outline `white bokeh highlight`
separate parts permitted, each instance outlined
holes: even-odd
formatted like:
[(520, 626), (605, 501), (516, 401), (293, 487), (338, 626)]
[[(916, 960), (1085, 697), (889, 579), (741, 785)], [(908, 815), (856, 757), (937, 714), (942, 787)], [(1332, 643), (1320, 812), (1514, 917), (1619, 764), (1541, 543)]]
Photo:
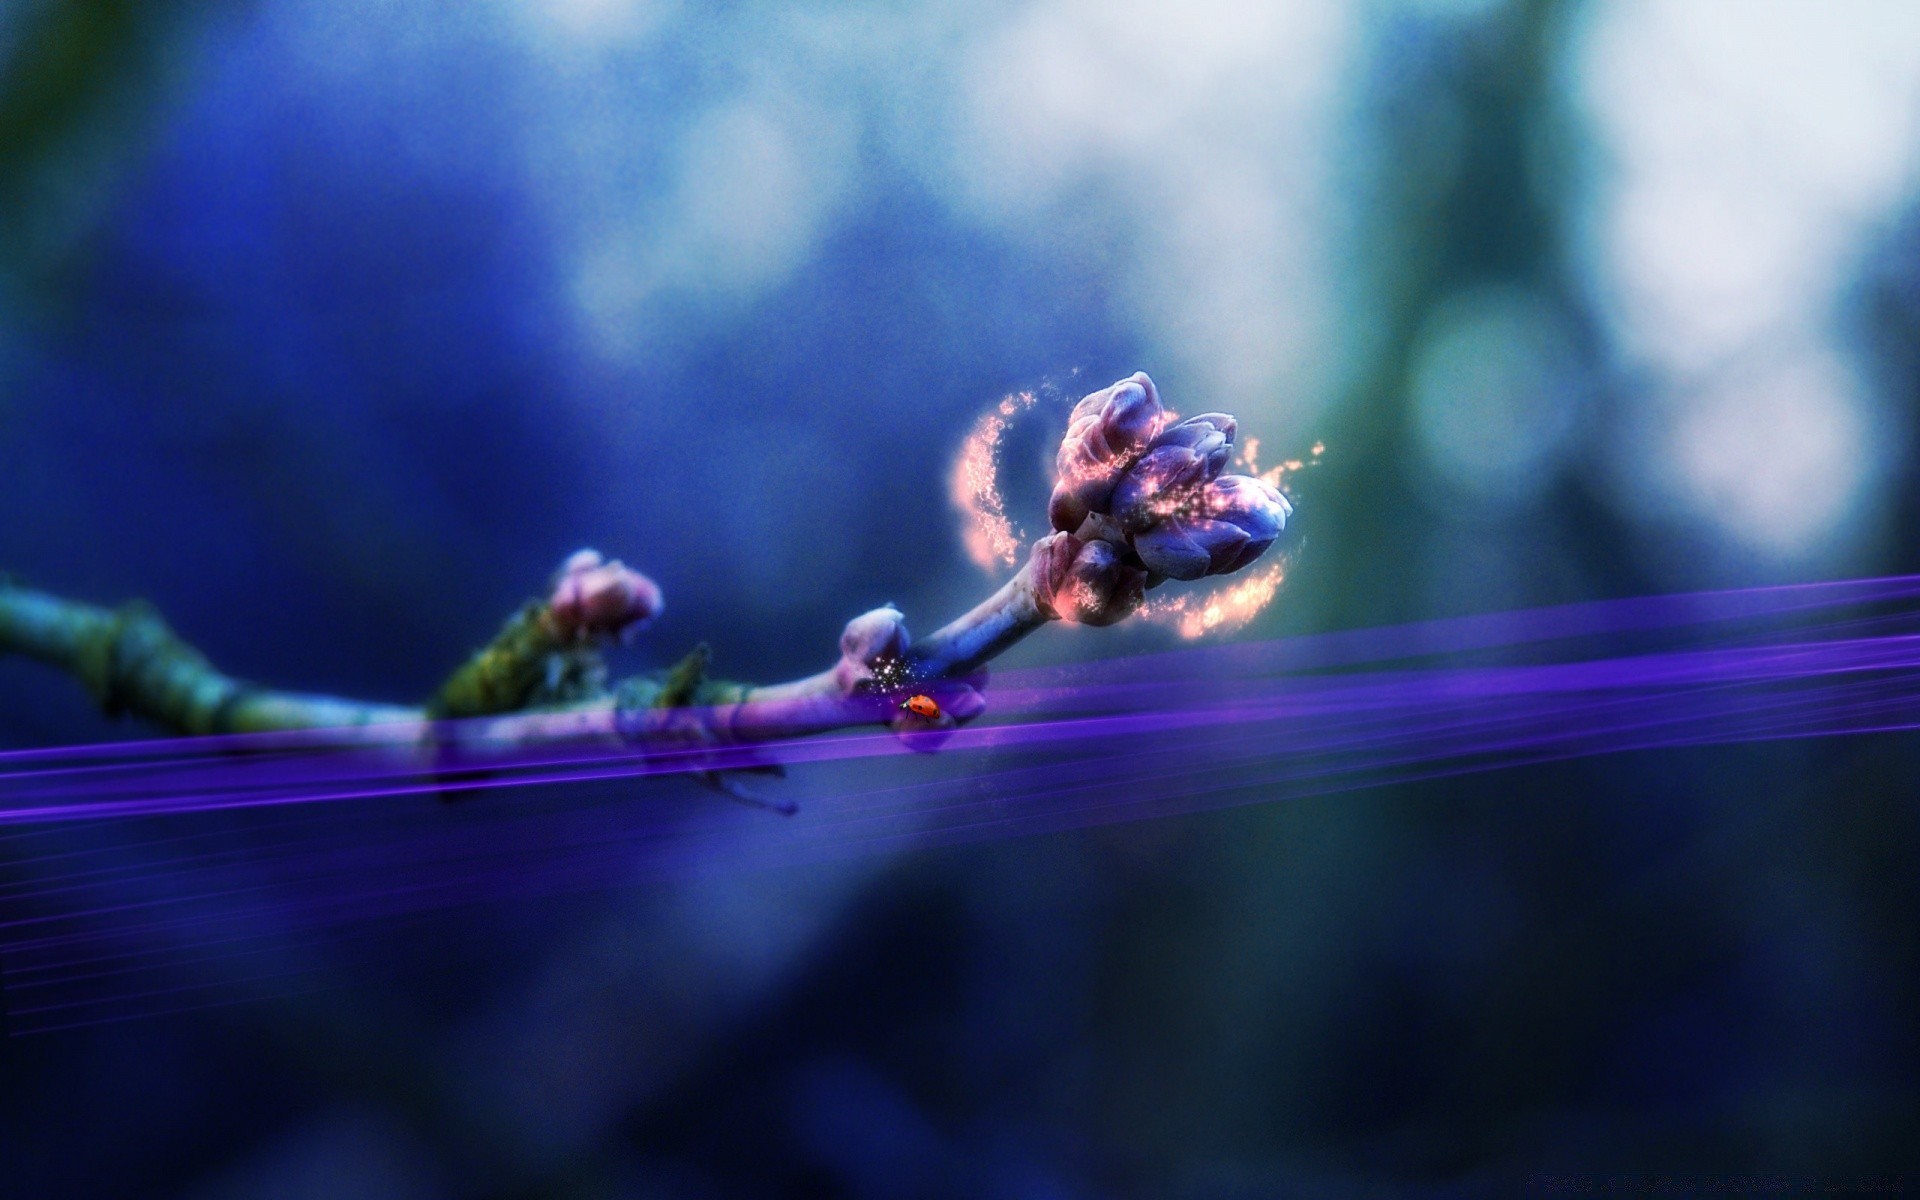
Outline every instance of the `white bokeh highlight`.
[[(1331, 154), (1354, 22), (1335, 0), (1165, 2), (1044, 0), (1008, 5), (925, 4), (898, 9), (758, 9), (739, 15), (696, 14), (661, 0), (549, 0), (510, 10), (544, 65), (529, 94), (526, 154), (534, 195), (547, 197), (567, 285), (591, 344), (613, 364), (640, 365), (687, 319), (724, 321), (807, 265), (841, 221), (856, 213), (877, 154), (913, 175), (961, 221), (1043, 246), (1084, 250), (1122, 280), (1112, 306), (1165, 376), (1180, 379), (1201, 407), (1230, 409), (1255, 422), (1295, 429), (1323, 404), (1334, 374)], [(673, 120), (636, 112), (621, 97), (667, 53), (718, 56)]]
[(679, 141), (670, 167), (672, 182), (663, 196), (625, 206), (610, 204), (576, 250), (572, 294), (598, 349), (615, 356), (646, 349), (662, 303), (678, 301), (707, 316), (744, 304), (784, 280), (811, 258), (851, 191), (856, 130), (843, 114), (792, 95), (770, 91), (717, 103), (690, 124)]
[(1830, 347), (1819, 345), (1787, 347), (1750, 371), (1728, 371), (1688, 392), (1664, 425), (1663, 463), (1671, 468), (1672, 493), (1695, 512), (1728, 514), (1738, 519), (1724, 522), (1729, 535), (1758, 552), (1815, 546), (1856, 514), (1887, 465), (1874, 410), (1860, 401), (1864, 387), (1854, 371)]
[(1593, 187), (1585, 198), (1586, 267), (1622, 367), (1643, 379), (1617, 476), (1623, 508), (1649, 518), (1693, 526), (1763, 564), (1790, 569), (1842, 564), (1872, 530), (1878, 481), (1907, 434), (1844, 360), (1837, 309), (1874, 237), (1913, 191), (1920, 153), (1920, 7), (1878, 0), (1848, 0), (1826, 5), (1740, 0), (1617, 0), (1594, 8), (1571, 64), (1594, 145)]
[(1326, 399), (1333, 337), (1331, 149), (1342, 79), (1356, 29), (1343, 5), (1315, 0), (1269, 5), (1206, 0), (1184, 3), (1041, 0), (975, 41), (963, 77), (953, 167), (961, 209), (1002, 228), (1045, 239), (1068, 227), (1110, 228), (1127, 283), (1115, 300), (1120, 313), (1147, 337), (1163, 375), (1185, 381), (1201, 407), (1233, 410), (1254, 424), (1298, 429)]
[(1453, 297), (1435, 307), (1416, 336), (1411, 371), (1411, 422), (1417, 445), (1448, 491), (1503, 505), (1519, 504), (1537, 495), (1561, 470), (1587, 403), (1588, 385), (1562, 316), (1534, 291), (1510, 285), (1487, 285)]

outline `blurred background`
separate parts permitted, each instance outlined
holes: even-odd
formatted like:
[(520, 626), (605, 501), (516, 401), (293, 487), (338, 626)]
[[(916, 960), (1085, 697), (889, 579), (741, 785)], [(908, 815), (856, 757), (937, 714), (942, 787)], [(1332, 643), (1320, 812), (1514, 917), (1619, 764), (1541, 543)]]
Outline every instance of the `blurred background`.
[[(621, 670), (664, 664), (704, 638), (722, 675), (772, 681), (821, 668), (845, 619), (889, 599), (924, 633), (996, 586), (965, 554), (946, 479), (970, 423), (1009, 391), (1042, 395), (1005, 450), (1009, 508), (1032, 536), (1044, 523), (1045, 455), (1076, 396), (1145, 368), (1175, 409), (1233, 411), (1270, 464), (1324, 442), (1323, 464), (1298, 476), (1291, 575), (1243, 640), (1593, 598), (1919, 570), (1920, 8), (1893, 0), (1185, 0), (687, 4), (675, 0), (5, 1), (0, 21), (0, 566), (42, 588), (108, 604), (144, 596), (225, 669), (282, 686), (401, 701), (421, 697), (580, 544), (623, 557), (662, 583), (668, 609)], [(313, 994), (0, 1042), (0, 1193), (18, 1197), (1363, 1196), (1609, 1190), (1659, 1178), (1886, 1185), (1920, 1171), (1920, 744), (1887, 737), (1625, 756), (987, 844), (658, 881), (467, 918), (453, 966), (432, 974), (340, 968)], [(0, 748), (124, 737), (69, 679), (0, 661)], [(1034, 664), (1170, 647), (1170, 629), (1047, 630), (1004, 661)]]

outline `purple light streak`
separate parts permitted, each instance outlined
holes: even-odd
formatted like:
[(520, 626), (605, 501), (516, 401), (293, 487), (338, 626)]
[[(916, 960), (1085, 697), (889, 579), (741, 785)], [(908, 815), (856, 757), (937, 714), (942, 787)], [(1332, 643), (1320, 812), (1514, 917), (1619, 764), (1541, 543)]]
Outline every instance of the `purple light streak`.
[[(554, 747), (431, 760), (394, 731), (357, 731), (358, 747), (339, 749), (330, 733), (182, 739), (0, 753), (0, 817), (13, 878), (0, 883), (0, 938), (15, 1032), (142, 1014), (186, 995), (224, 1003), (236, 989), (313, 974), (295, 948), (338, 947), (393, 920), (707, 870), (792, 863), (900, 847), (1018, 835), (1621, 751), (1920, 729), (1920, 616), (1898, 609), (1920, 597), (1917, 577), (1605, 602), (1001, 673), (989, 688), (990, 717), (957, 732), (936, 757), (913, 755), (890, 732), (867, 729), (771, 744), (641, 753), (632, 748)], [(788, 820), (640, 779), (770, 762), (796, 770), (787, 787), (808, 792), (801, 815)], [(449, 786), (472, 798), (453, 806), (432, 799)]]

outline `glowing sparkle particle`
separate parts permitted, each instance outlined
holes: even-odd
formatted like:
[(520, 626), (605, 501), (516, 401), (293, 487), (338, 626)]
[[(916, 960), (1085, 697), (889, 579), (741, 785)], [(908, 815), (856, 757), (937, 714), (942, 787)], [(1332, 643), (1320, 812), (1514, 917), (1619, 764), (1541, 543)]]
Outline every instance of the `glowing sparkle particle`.
[(996, 406), (980, 417), (964, 440), (950, 478), (950, 497), (964, 517), (963, 542), (971, 559), (984, 570), (993, 571), (1016, 563), (1025, 538), (1007, 517), (998, 482), (999, 450), (1013, 419), (1036, 403), (1034, 393), (1022, 392), (1003, 398)]
[(901, 691), (914, 682), (920, 673), (915, 662), (897, 656), (888, 656), (872, 660), (869, 665), (871, 677), (871, 689), (885, 693)]
[(1284, 580), (1286, 563), (1282, 561), (1255, 572), (1237, 582), (1205, 592), (1191, 592), (1150, 601), (1140, 612), (1144, 619), (1173, 627), (1184, 639), (1195, 639), (1213, 632), (1232, 632), (1245, 626), (1267, 606)]
[(1235, 464), (1247, 474), (1255, 477), (1285, 494), (1290, 494), (1289, 477), (1302, 470), (1318, 465), (1325, 450), (1324, 442), (1315, 441), (1306, 460), (1296, 459), (1287, 460), (1264, 472), (1259, 469), (1258, 455), (1260, 442), (1258, 438), (1248, 436), (1240, 445), (1235, 457)]

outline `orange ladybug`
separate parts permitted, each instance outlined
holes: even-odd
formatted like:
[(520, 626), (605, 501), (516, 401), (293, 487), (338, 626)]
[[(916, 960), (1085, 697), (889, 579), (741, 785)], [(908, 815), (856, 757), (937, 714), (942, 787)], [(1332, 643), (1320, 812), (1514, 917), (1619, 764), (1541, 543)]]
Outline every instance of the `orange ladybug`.
[(901, 702), (900, 707), (924, 718), (937, 719), (942, 715), (942, 710), (933, 698), (924, 694), (916, 694)]

